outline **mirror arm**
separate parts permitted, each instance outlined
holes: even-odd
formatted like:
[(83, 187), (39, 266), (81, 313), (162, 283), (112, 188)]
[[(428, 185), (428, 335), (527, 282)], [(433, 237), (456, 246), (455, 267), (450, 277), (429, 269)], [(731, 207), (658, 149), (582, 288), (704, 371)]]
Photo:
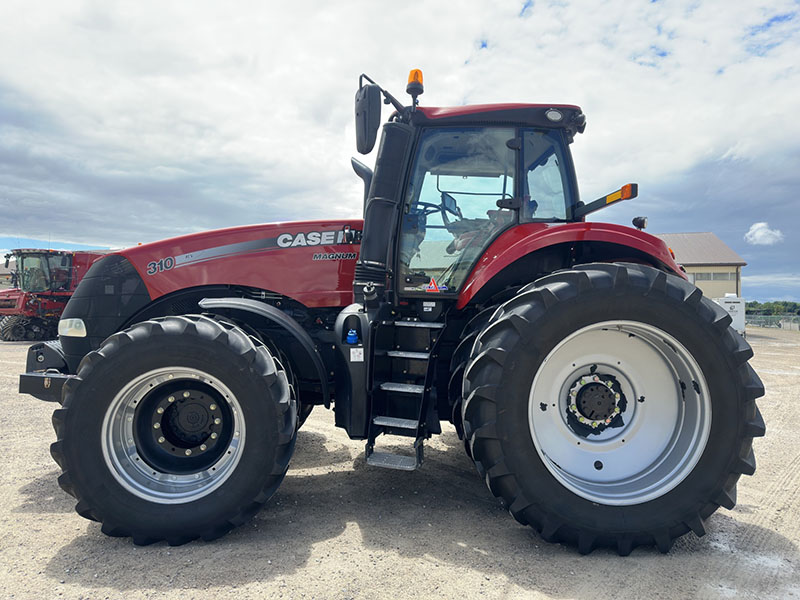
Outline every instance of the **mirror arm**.
[[(378, 86), (381, 92), (385, 98), (384, 103), (388, 104), (392, 104), (401, 114), (405, 112), (406, 108), (392, 95), (389, 92)], [(371, 84), (378, 85), (375, 81), (366, 74), (362, 73), (359, 78), (359, 88), (363, 86), (363, 80), (367, 80)]]

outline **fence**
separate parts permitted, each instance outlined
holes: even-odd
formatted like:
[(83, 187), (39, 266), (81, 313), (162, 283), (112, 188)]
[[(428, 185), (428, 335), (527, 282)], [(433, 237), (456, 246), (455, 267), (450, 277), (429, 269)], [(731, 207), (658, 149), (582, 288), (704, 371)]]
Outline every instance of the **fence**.
[(745, 321), (747, 326), (771, 328), (778, 328), (797, 331), (800, 330), (800, 316), (796, 315), (748, 315), (745, 316)]

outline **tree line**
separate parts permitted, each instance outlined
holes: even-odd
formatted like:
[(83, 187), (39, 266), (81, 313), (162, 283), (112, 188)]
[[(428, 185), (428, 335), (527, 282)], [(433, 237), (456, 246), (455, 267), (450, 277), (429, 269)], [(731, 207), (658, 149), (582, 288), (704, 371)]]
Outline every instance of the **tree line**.
[(774, 301), (761, 303), (757, 301), (746, 302), (746, 314), (751, 315), (784, 315), (789, 314), (796, 315), (800, 315), (800, 303), (791, 301)]

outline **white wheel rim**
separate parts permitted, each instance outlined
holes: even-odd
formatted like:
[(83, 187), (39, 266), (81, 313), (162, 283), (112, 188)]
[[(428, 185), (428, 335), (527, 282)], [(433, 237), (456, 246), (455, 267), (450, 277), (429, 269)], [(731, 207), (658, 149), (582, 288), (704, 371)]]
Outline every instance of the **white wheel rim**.
[[(690, 474), (703, 454), (711, 428), (711, 402), (706, 380), (697, 362), (685, 347), (671, 335), (652, 325), (631, 321), (607, 321), (585, 327), (569, 335), (550, 352), (541, 365), (532, 383), (528, 410), (530, 431), (538, 454), (549, 472), (567, 489), (589, 501), (607, 505), (635, 505), (658, 498), (673, 489)], [(590, 412), (590, 398), (600, 406), (599, 413)]]

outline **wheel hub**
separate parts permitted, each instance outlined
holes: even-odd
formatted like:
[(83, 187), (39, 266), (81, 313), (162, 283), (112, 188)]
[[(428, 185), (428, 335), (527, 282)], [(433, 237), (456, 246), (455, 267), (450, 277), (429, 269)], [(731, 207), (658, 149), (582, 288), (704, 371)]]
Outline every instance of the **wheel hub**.
[(604, 421), (610, 418), (616, 407), (616, 401), (613, 394), (606, 385), (598, 383), (591, 383), (581, 389), (576, 400), (578, 412), (585, 417), (591, 420), (600, 420)]
[(580, 436), (586, 433), (599, 433), (612, 423), (620, 414), (626, 403), (619, 383), (613, 375), (603, 374), (593, 374), (578, 377), (569, 388), (568, 397), (568, 421), (572, 423), (574, 418), (577, 422), (573, 427)]
[[(144, 402), (140, 409), (141, 413), (150, 412), (149, 436), (139, 439), (142, 443), (141, 451), (147, 462), (165, 470), (178, 472), (196, 469), (203, 466), (198, 460), (211, 461), (217, 458), (215, 450), (220, 440), (227, 441), (227, 416), (222, 402), (206, 389), (190, 388), (173, 389), (168, 385), (165, 392)], [(175, 462), (173, 457), (179, 457), (181, 461)], [(199, 459), (204, 455), (208, 456), (204, 459)]]

